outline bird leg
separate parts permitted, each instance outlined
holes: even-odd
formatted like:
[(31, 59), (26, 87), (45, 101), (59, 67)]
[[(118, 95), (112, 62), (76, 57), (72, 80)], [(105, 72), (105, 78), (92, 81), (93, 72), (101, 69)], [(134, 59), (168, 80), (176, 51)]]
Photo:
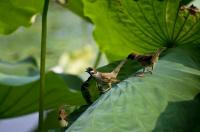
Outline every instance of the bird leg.
[(153, 74), (153, 70), (154, 70), (155, 63), (154, 62), (151, 66), (151, 70), (147, 72), (150, 72), (150, 74)]
[(103, 86), (96, 82), (96, 86), (98, 89), (101, 95), (102, 94), (104, 93), (104, 89)]
[[(100, 94), (103, 94), (111, 89), (112, 85), (112, 83), (109, 83), (105, 86), (101, 86), (103, 87), (99, 88), (100, 92)], [(105, 87), (106, 87), (106, 88), (105, 89)]]
[(111, 89), (112, 85), (111, 83), (108, 83), (108, 89)]
[(144, 77), (144, 74), (147, 73), (153, 74), (154, 64), (153, 66), (152, 64), (151, 69), (149, 69), (150, 67), (145, 68), (147, 67), (143, 67), (143, 71), (141, 72), (136, 73), (136, 76), (139, 77)]
[(145, 73), (146, 69), (147, 68), (143, 67), (143, 73)]
[(146, 69), (147, 68), (143, 67), (143, 71), (141, 72), (137, 72), (135, 76), (138, 77), (144, 77), (144, 76)]
[[(153, 66), (149, 67), (148, 66), (147, 72), (144, 73), (147, 73), (153, 74)], [(151, 69), (150, 70), (150, 68), (151, 68)]]
[(151, 69), (150, 73), (153, 74), (154, 64), (151, 66)]
[(112, 83), (108, 83), (108, 89), (107, 87), (104, 91), (104, 93), (110, 90), (112, 86)]
[(105, 93), (111, 89), (112, 88), (106, 88), (108, 89), (103, 89), (101, 92), (102, 94)]

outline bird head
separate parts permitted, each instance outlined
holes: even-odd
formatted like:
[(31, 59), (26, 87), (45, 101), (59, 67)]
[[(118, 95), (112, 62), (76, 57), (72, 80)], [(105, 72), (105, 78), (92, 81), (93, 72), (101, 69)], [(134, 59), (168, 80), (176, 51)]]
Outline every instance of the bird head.
[(91, 75), (93, 75), (97, 73), (96, 69), (89, 67), (86, 69), (86, 72), (90, 74)]
[(129, 59), (133, 60), (137, 59), (137, 58), (139, 55), (132, 53), (128, 55), (127, 59)]

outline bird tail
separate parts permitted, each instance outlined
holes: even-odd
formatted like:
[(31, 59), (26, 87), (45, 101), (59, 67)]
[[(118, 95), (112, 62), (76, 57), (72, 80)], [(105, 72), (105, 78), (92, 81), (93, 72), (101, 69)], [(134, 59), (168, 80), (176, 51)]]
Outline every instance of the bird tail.
[(151, 61), (153, 64), (157, 63), (159, 57), (161, 53), (165, 50), (166, 50), (166, 47), (161, 47), (163, 48), (159, 48), (153, 55)]
[(163, 48), (159, 48), (155, 53), (155, 56), (160, 56), (161, 53), (165, 50), (166, 50), (166, 47), (161, 47)]
[(127, 61), (127, 59), (123, 60), (120, 62), (120, 64), (111, 72), (113, 73), (117, 76), (119, 72), (122, 67)]
[(126, 59), (134, 60), (139, 56), (137, 54), (131, 53), (131, 55), (130, 53)]

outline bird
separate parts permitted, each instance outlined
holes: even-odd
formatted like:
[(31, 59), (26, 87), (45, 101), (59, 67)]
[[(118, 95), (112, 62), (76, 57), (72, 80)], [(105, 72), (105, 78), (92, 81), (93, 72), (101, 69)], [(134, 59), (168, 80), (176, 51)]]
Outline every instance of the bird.
[(150, 72), (152, 75), (153, 71), (153, 70), (155, 66), (155, 65), (158, 61), (160, 54), (167, 48), (165, 47), (161, 47), (163, 48), (159, 48), (156, 52), (144, 55), (140, 55), (138, 54), (132, 53), (128, 55), (127, 59), (135, 60), (141, 64), (142, 67), (143, 65), (143, 71), (140, 75), (139, 73), (138, 76), (143, 76), (146, 70), (146, 69), (150, 67), (151, 69), (150, 71), (149, 68), (147, 72)]
[(59, 123), (61, 127), (67, 127), (68, 125), (67, 113), (66, 112), (64, 108), (60, 108), (59, 111), (59, 118), (58, 116)]
[(100, 72), (95, 69), (96, 68), (88, 67), (86, 70), (86, 72), (90, 74), (90, 76), (92, 76), (97, 82), (97, 87), (98, 87), (101, 94), (105, 93), (106, 92), (111, 89), (113, 83), (116, 83), (120, 81), (117, 78), (119, 72), (121, 68), (127, 61), (127, 59), (124, 60), (122, 60), (118, 66), (111, 72)]
[(181, 4), (180, 6), (180, 10), (183, 11), (188, 11), (190, 15), (196, 16), (198, 12), (199, 14), (200, 12), (200, 11), (197, 7), (192, 4), (192, 5), (188, 7), (185, 5)]
[(195, 6), (192, 4), (188, 9), (188, 10), (190, 13), (190, 14), (195, 16), (198, 12), (199, 14), (199, 9)]

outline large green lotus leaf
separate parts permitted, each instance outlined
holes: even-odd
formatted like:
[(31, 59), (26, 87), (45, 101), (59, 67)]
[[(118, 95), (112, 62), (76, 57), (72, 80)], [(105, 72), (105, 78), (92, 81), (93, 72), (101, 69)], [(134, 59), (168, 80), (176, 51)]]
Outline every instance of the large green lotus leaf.
[(74, 13), (81, 17), (82, 18), (89, 22), (92, 22), (86, 17), (85, 17), (83, 9), (84, 7), (83, 8), (83, 4), (82, 0), (67, 0), (66, 2), (62, 4), (61, 2), (61, 6), (62, 5), (70, 10)]
[(181, 1), (183, 5), (187, 5), (191, 3), (191, 2), (195, 0), (181, 0)]
[[(30, 76), (26, 76), (6, 75), (7, 74), (0, 73), (0, 106), (1, 104), (0, 111), (0, 118), (5, 118), (18, 116), (30, 113), (35, 112), (38, 110), (39, 88), (39, 75)], [(73, 75), (60, 75), (52, 72), (48, 72), (46, 75), (46, 86), (44, 98), (44, 104), (45, 110), (53, 108), (57, 108), (61, 105), (77, 105), (79, 106), (85, 104), (85, 103), (81, 95), (80, 91), (75, 90), (81, 87), (80, 86), (82, 82), (82, 80), (77, 77)], [(71, 79), (75, 80), (69, 84), (68, 83)]]
[(165, 46), (167, 47), (171, 47), (179, 45), (199, 43), (200, 39), (199, 33), (200, 23), (199, 18), (199, 14), (194, 15), (190, 15), (188, 11), (180, 11), (179, 8), (180, 4), (180, 0), (83, 0), (85, 8), (85, 15), (89, 17), (93, 22), (95, 26), (94, 36), (102, 51), (106, 53), (109, 59), (112, 60), (121, 59), (125, 57), (131, 52), (141, 53), (141, 54), (155, 51), (157, 48)]
[[(52, 2), (50, 5), (48, 13), (48, 38), (47, 51), (46, 68), (48, 69), (56, 66), (60, 63), (60, 59), (64, 57), (69, 57), (69, 59), (77, 60), (77, 58), (71, 58), (71, 56), (75, 54), (78, 56), (79, 54), (84, 58), (92, 58), (90, 54), (94, 54), (95, 50), (89, 50), (94, 47), (93, 42), (95, 41), (91, 41), (92, 37), (91, 32), (91, 28), (87, 28), (90, 24), (86, 22), (82, 19), (71, 12), (68, 11), (64, 8), (59, 5)], [(41, 48), (40, 41), (41, 21), (41, 17), (37, 18), (35, 23), (31, 27), (27, 28), (21, 28), (15, 32), (9, 35), (4, 36), (0, 36), (0, 60), (12, 62), (17, 62), (28, 56), (32, 56), (36, 59), (39, 65), (40, 59), (40, 46)], [(88, 63), (87, 60), (83, 62)], [(87, 46), (91, 43), (92, 45)], [(77, 51), (80, 52), (78, 55)], [(89, 57), (86, 56), (89, 55)], [(83, 55), (80, 54), (85, 54)]]
[(85, 132), (123, 132), (129, 131), (132, 132), (147, 132), (151, 131), (158, 132), (170, 132), (174, 131), (183, 132), (194, 131), (192, 130), (197, 129), (200, 122), (200, 118), (199, 114), (200, 108), (200, 55), (199, 53), (200, 47), (190, 48), (181, 48), (171, 49), (165, 53), (166, 55), (161, 58), (155, 68), (153, 74), (145, 74), (145, 77), (138, 77), (132, 76), (122, 81), (118, 84), (112, 87), (112, 89), (103, 95), (87, 109), (67, 131), (72, 132), (80, 131)]
[[(1, 0), (0, 3), (0, 18), (1, 16), (0, 23), (0, 34), (9, 34), (11, 33), (21, 26), (29, 27), (35, 20), (35, 15), (37, 15), (41, 13), (42, 11), (44, 0), (29, 0), (27, 3), (27, 0)], [(80, 16), (86, 20), (90, 22), (90, 20), (83, 15), (83, 5), (81, 0), (70, 0), (65, 4), (67, 8), (76, 14)], [(55, 4), (55, 2), (51, 2), (50, 4)]]
[(31, 18), (36, 14), (41, 12), (44, 1), (45, 0), (29, 0), (27, 3), (27, 0), (1, 0), (0, 3), (0, 18), (1, 16), (0, 23), (0, 34), (8, 34), (14, 31), (20, 26), (29, 26), (31, 23)]
[(26, 76), (31, 76), (37, 74), (39, 72), (36, 61), (33, 57), (29, 57), (25, 59), (16, 63), (10, 63), (2, 61), (0, 61), (0, 73), (6, 74), (7, 75), (11, 75)]

